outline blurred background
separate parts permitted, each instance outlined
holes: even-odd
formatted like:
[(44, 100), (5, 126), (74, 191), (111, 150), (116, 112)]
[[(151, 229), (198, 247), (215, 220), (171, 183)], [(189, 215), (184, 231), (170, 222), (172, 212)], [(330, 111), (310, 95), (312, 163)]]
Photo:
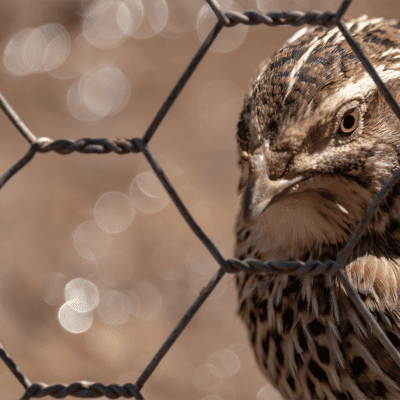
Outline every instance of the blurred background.
[[(32, 382), (65, 383), (86, 380), (105, 384), (135, 382), (156, 352), (203, 288), (219, 268), (186, 224), (158, 182), (142, 154), (97, 155), (41, 153), (0, 190), (0, 342)], [(208, 6), (203, 0), (0, 0), (0, 90), (35, 135), (58, 139), (122, 137), (141, 137), (216, 21)], [(150, 142), (150, 148), (196, 221), (226, 258), (233, 255), (235, 219), (240, 200), (236, 193), (238, 177), (235, 131), (244, 96), (260, 65), (297, 30), (291, 27), (240, 26), (225, 29), (203, 60)], [(236, 399), (279, 400), (280, 396), (260, 374), (247, 343), (246, 330), (236, 314), (236, 295), (233, 275), (226, 275), (141, 390), (145, 398), (150, 400), (187, 399), (211, 400)], [(337, 10), (341, 1), (314, 1), (222, 0), (224, 10), (258, 9), (264, 12), (271, 10)], [(29, 145), (4, 115), (0, 112), (1, 141), (0, 152), (0, 174), (4, 173), (27, 152)], [(397, 1), (354, 0), (347, 15), (400, 17)], [(25, 392), (5, 366), (0, 362), (0, 399), (17, 399)]]

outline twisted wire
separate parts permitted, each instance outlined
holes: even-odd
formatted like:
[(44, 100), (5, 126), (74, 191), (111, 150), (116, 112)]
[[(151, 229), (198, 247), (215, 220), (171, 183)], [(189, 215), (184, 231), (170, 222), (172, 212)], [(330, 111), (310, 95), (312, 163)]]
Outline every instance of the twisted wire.
[(35, 397), (51, 396), (57, 398), (63, 398), (68, 396), (88, 398), (95, 398), (104, 396), (111, 399), (115, 399), (121, 397), (130, 398), (134, 398), (138, 400), (145, 400), (135, 385), (128, 383), (122, 386), (115, 384), (113, 384), (106, 386), (100, 383), (94, 383), (83, 381), (79, 381), (69, 385), (59, 384), (49, 385), (42, 383), (36, 383), (27, 388), (27, 389), (21, 400), (26, 400)]
[(297, 11), (291, 11), (287, 12), (281, 11), (274, 11), (263, 13), (258, 10), (247, 10), (242, 12), (230, 11), (224, 13), (221, 7), (216, 0), (206, 0), (218, 19), (220, 24), (227, 27), (235, 26), (239, 24), (250, 25), (250, 26), (262, 24), (270, 26), (280, 26), (284, 25), (299, 26), (307, 24), (313, 26), (317, 25), (326, 27), (334, 25), (341, 19), (351, 3), (351, 0), (346, 0), (342, 2), (340, 7), (337, 12), (332, 11), (322, 12), (318, 10), (312, 10), (307, 12)]
[(7, 366), (9, 369), (18, 380), (25, 389), (27, 389), (30, 385), (31, 387), (31, 383), (27, 377), (22, 373), (1, 344), (0, 345), (0, 357)]
[(232, 27), (239, 24), (252, 25), (264, 24), (270, 26), (288, 25), (297, 26), (304, 25), (337, 26), (364, 67), (369, 73), (396, 116), (400, 119), (400, 108), (341, 19), (351, 3), (351, 0), (344, 0), (336, 13), (332, 11), (324, 12), (313, 10), (308, 12), (292, 11), (288, 12), (274, 11), (265, 13), (255, 10), (248, 10), (241, 12), (224, 12), (216, 0), (205, 0), (216, 16), (218, 21), (184, 72), (141, 139), (110, 138), (100, 139), (85, 138), (75, 141), (64, 139), (54, 141), (46, 137), (36, 138), (0, 92), (0, 107), (26, 140), (31, 144), (27, 154), (0, 177), (0, 188), (31, 160), (36, 153), (46, 153), (52, 151), (65, 155), (75, 152), (102, 154), (113, 152), (121, 154), (142, 152), (179, 211), (192, 230), (203, 243), (221, 267), (210, 282), (203, 290), (153, 358), (135, 384), (129, 383), (122, 386), (114, 384), (107, 386), (101, 384), (82, 381), (67, 386), (62, 384), (48, 385), (41, 383), (31, 384), (0, 344), (0, 356), (26, 390), (23, 399), (48, 395), (58, 398), (69, 396), (82, 397), (98, 397), (105, 396), (109, 398), (133, 397), (139, 400), (143, 399), (140, 391), (159, 363), (225, 274), (241, 271), (253, 274), (287, 274), (299, 276), (324, 274), (338, 277), (351, 300), (364, 317), (374, 333), (388, 352), (392, 355), (394, 361), (400, 366), (400, 355), (380, 327), (344, 273), (343, 269), (350, 254), (360, 238), (367, 223), (389, 191), (400, 179), (400, 170), (393, 174), (372, 202), (347, 243), (339, 259), (322, 262), (313, 260), (307, 262), (295, 261), (272, 261), (265, 263), (254, 259), (240, 260), (233, 258), (225, 260), (212, 242), (195, 222), (149, 149), (148, 144), (163, 119), (223, 27)]

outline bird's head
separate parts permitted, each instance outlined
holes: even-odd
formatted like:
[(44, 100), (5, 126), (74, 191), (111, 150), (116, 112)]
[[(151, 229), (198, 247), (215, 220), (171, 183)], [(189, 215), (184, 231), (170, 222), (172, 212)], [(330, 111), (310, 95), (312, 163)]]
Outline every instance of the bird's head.
[[(243, 237), (251, 235), (263, 259), (306, 259), (310, 257), (331, 258), (330, 251), (337, 251), (347, 240), (376, 194), (385, 182), (400, 166), (400, 122), (385, 101), (368, 73), (354, 54), (338, 28), (305, 28), (293, 36), (262, 70), (245, 102), (238, 127), (237, 137), (241, 159), (242, 176), (239, 189), (243, 196), (238, 229), (238, 256), (245, 247)], [(396, 99), (400, 98), (400, 52), (400, 35), (398, 22), (361, 17), (346, 23), (348, 28)], [(387, 202), (375, 216), (368, 233), (383, 234), (393, 218), (400, 221), (400, 200), (396, 209), (389, 212)]]

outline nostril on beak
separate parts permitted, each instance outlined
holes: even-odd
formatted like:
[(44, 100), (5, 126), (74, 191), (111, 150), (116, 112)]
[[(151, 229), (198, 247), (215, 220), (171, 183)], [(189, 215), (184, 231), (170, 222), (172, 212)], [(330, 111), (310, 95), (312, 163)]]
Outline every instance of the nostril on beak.
[[(279, 194), (283, 192), (287, 188), (303, 179), (300, 175), (291, 180), (279, 179), (285, 171), (287, 165), (290, 161), (284, 163), (283, 168), (276, 173), (277, 178), (273, 179), (271, 176), (275, 176), (275, 170), (273, 175), (268, 171), (270, 166), (269, 161), (268, 164), (264, 152), (257, 152), (249, 158), (249, 175), (245, 192), (243, 196), (242, 208), (243, 218), (246, 223), (251, 223), (255, 221), (266, 208), (270, 205), (272, 200)], [(293, 157), (290, 153), (290, 159)], [(287, 156), (289, 158), (289, 152)]]

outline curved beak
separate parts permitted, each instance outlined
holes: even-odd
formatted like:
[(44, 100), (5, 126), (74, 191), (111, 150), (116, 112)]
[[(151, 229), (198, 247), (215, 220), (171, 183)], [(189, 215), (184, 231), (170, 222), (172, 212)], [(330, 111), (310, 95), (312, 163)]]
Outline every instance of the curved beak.
[(291, 180), (280, 179), (273, 181), (269, 179), (267, 163), (263, 153), (253, 154), (250, 160), (248, 181), (245, 192), (243, 196), (242, 209), (244, 221), (251, 224), (269, 205), (275, 197), (289, 187), (302, 180), (303, 176), (299, 176)]

